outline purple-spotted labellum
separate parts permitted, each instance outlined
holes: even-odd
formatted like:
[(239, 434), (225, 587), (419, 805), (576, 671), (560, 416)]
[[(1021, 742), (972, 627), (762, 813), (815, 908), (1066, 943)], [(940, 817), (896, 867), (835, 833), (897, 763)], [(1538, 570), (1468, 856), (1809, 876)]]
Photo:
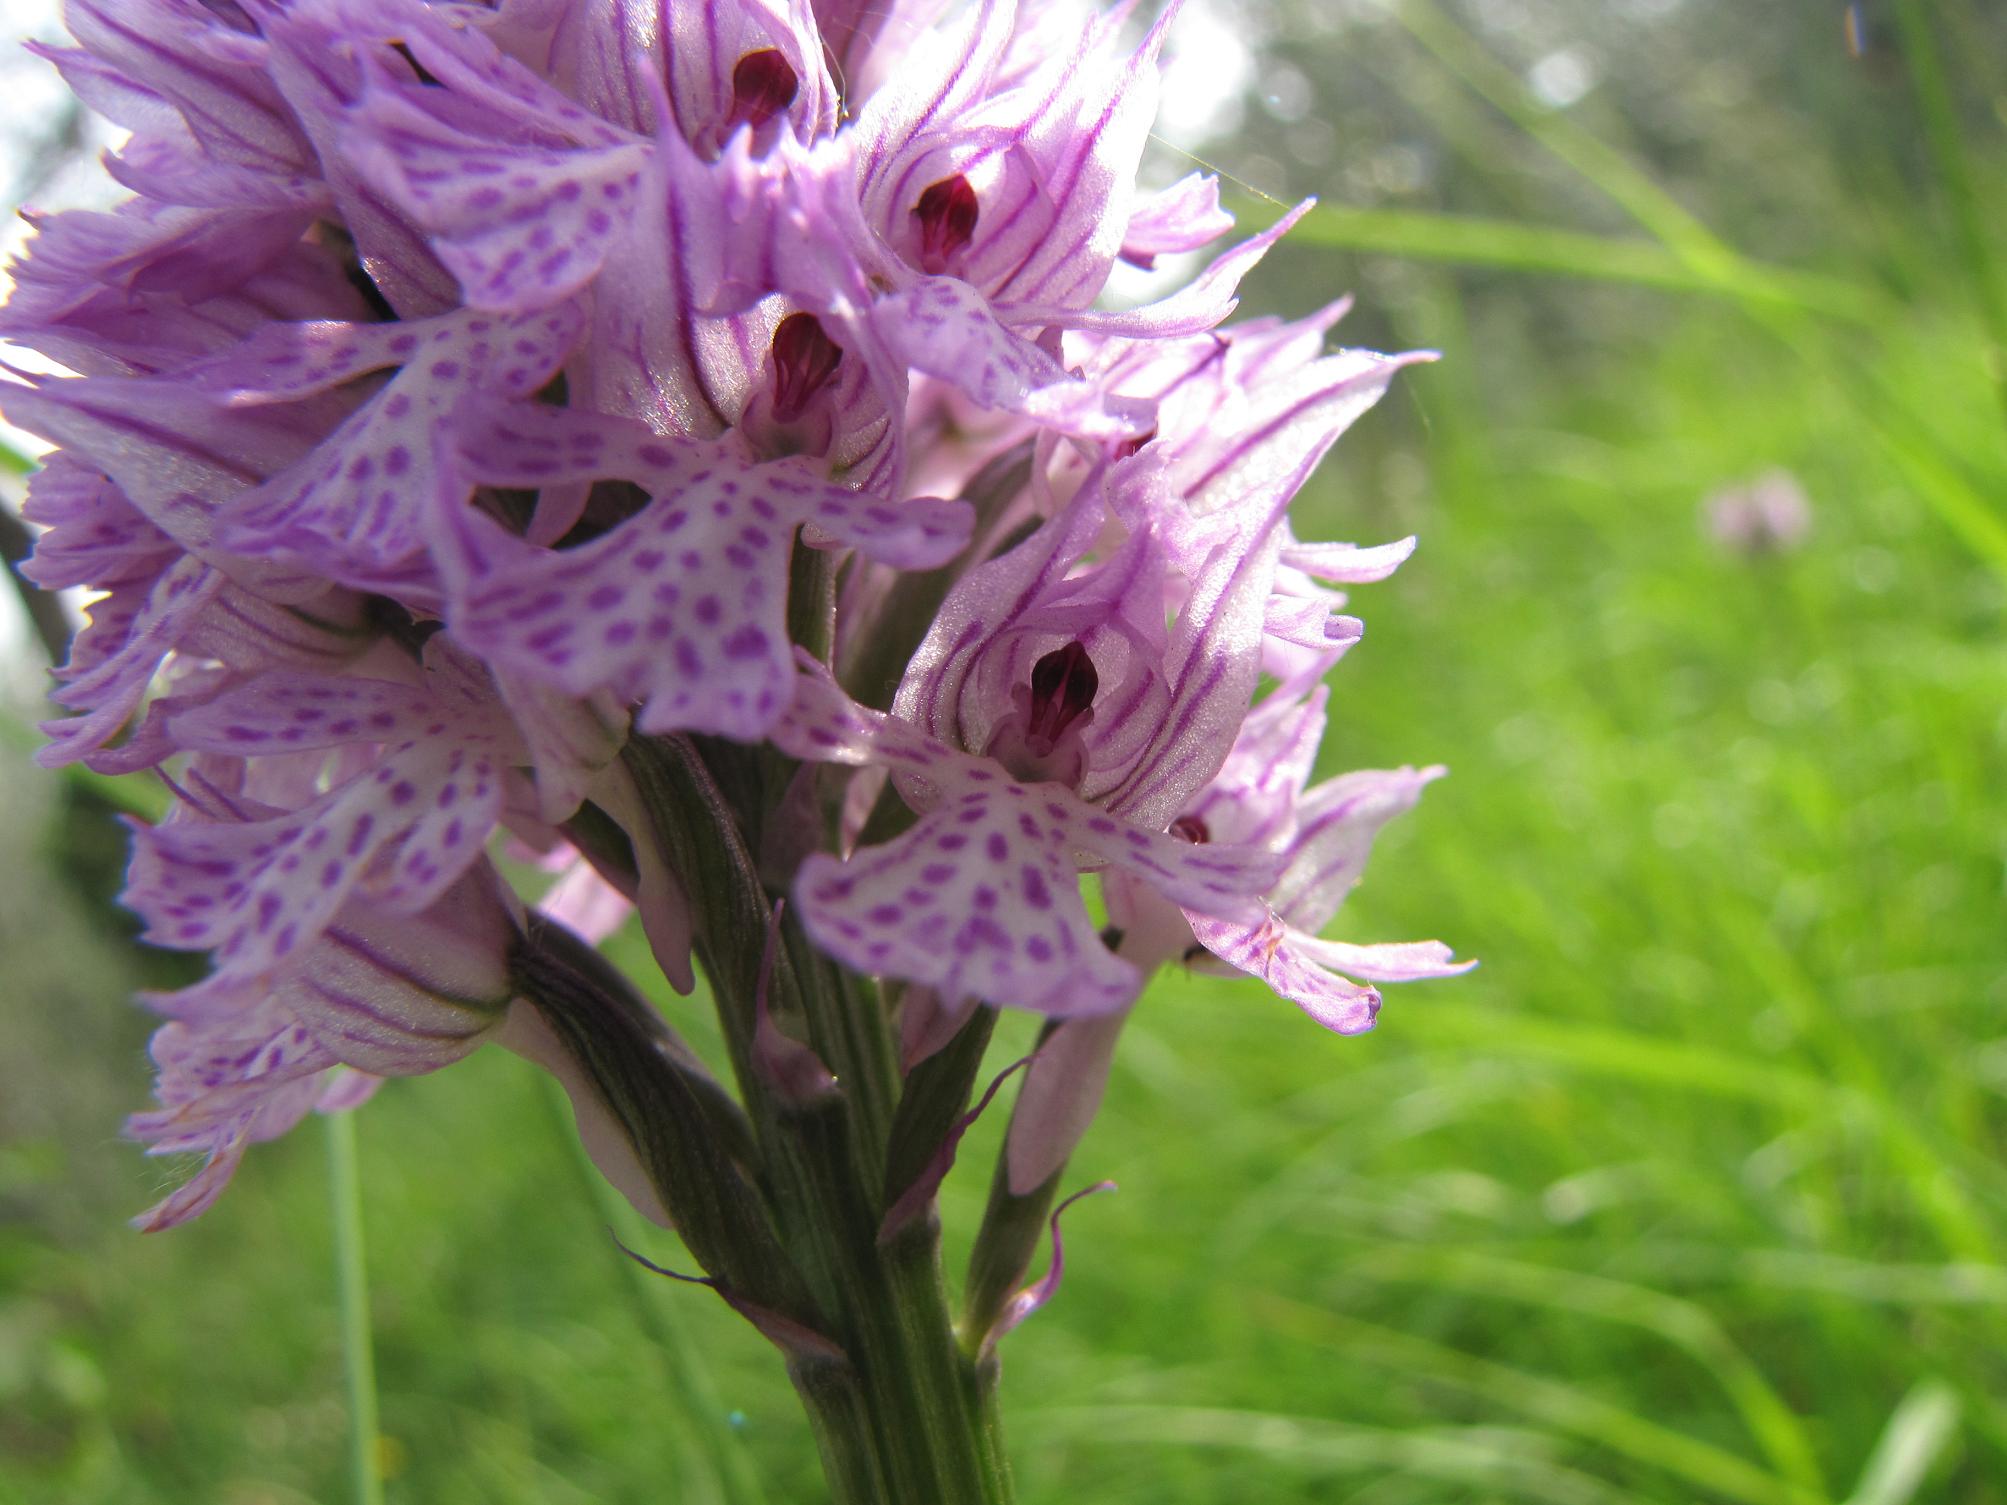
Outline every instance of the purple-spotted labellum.
[[(206, 955), (208, 975), (153, 1006), (158, 1107), (130, 1123), (150, 1151), (202, 1161), (143, 1221), (164, 1228), (210, 1207), (253, 1143), (495, 1041), (545, 1066), (568, 1093), (591, 1156), (649, 1218), (674, 1225), (713, 1289), (822, 1377), (802, 1391), (953, 1404), (995, 1381), (994, 1345), (1058, 1287), (1057, 1220), (1050, 1275), (1021, 1288), (1057, 1176), (1092, 1119), (1123, 1019), (1164, 964), (1253, 976), (1340, 1034), (1372, 1024), (1382, 982), (1460, 970), (1438, 942), (1368, 946), (1321, 938), (1383, 822), (1413, 805), (1438, 768), (1312, 777), (1332, 666), (1362, 635), (1340, 589), (1390, 575), (1415, 543), (1304, 541), (1287, 509), (1327, 449), (1415, 356), (1326, 347), (1342, 303), (1301, 321), (1229, 324), (1243, 279), (1310, 206), (1237, 243), (1209, 175), (1144, 189), (1137, 179), (1179, 5), (1022, 0), (68, 0), (73, 45), (45, 52), (81, 98), (132, 133), (107, 167), (133, 196), (112, 211), (38, 217), (0, 332), (65, 373), (9, 379), (0, 407), (53, 446), (24, 509), (42, 531), (30, 577), (92, 598), (58, 686), (42, 760), (164, 780), (173, 809), (136, 833), (125, 898), (152, 944)], [(934, 1265), (934, 1189), (953, 1161), (981, 1066), (980, 1004), (1050, 1015), (1013, 1112), (998, 1227), (977, 1240), (984, 1296), (959, 1347), (944, 1309), (877, 1311), (939, 1281), (881, 1277), (832, 1296), (829, 1275), (867, 1257), (838, 1228), (882, 1230), (869, 1258)], [(633, 912), (664, 979), (687, 992), (702, 958), (738, 1089), (727, 1093), (638, 989), (591, 946)], [(1186, 285), (1126, 311), (1100, 305), (1110, 271), (1209, 256)], [(970, 1498), (933, 1459), (902, 1462), (877, 1498)], [(874, 1419), (868, 1459), (977, 1423)], [(539, 905), (511, 883), (562, 873)]]

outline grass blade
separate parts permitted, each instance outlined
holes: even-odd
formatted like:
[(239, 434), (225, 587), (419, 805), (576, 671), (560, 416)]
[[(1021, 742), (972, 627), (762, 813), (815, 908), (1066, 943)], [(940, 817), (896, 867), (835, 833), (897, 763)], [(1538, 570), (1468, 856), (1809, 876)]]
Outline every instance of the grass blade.
[(1776, 1476), (1727, 1451), (1637, 1415), (1580, 1387), (1471, 1355), (1415, 1335), (1272, 1296), (1262, 1296), (1255, 1304), (1280, 1332), (1326, 1344), (1349, 1360), (1374, 1362), (1460, 1390), (1668, 1473), (1710, 1494), (1749, 1505), (1811, 1505), (1828, 1496)]
[(1381, 1429), (1273, 1413), (1196, 1407), (1112, 1405), (1043, 1410), (1026, 1419), (1033, 1435), (1084, 1438), (1100, 1445), (1131, 1442), (1157, 1450), (1175, 1447), (1249, 1452), (1297, 1466), (1334, 1473), (1396, 1473), (1453, 1483), (1475, 1492), (1470, 1498), (1520, 1497), (1553, 1505), (1610, 1505), (1627, 1498), (1600, 1481), (1553, 1461), (1542, 1436), (1500, 1428)]
[(1931, 1468), (1956, 1436), (1961, 1407), (1956, 1394), (1944, 1381), (1930, 1377), (1917, 1383), (1898, 1405), (1880, 1437), (1848, 1505), (1908, 1505), (1929, 1474)]
[(2007, 407), (2007, 294), (1994, 268), (1974, 177), (1963, 140), (1952, 90), (1944, 69), (1932, 23), (1921, 0), (1899, 0), (1894, 9), (1903, 52), (1922, 113), (1926, 138), (1948, 201), (1957, 248), (1979, 310), (1988, 343), (1985, 362), (2000, 401)]
[(1644, 1287), (1570, 1270), (1550, 1268), (1471, 1252), (1399, 1246), (1349, 1265), (1348, 1272), (1372, 1279), (1446, 1287), (1472, 1294), (1523, 1302), (1630, 1326), (1654, 1334), (1686, 1354), (1713, 1375), (1778, 1473), (1811, 1492), (1824, 1496), (1826, 1487), (1810, 1441), (1797, 1415), (1709, 1312), (1692, 1302)]
[[(1668, 291), (1694, 293), (1815, 314), (1868, 325), (1886, 314), (1882, 300), (1870, 291), (1838, 279), (1757, 263), (1728, 252), (1696, 261), (1651, 240), (1594, 234), (1492, 218), (1364, 207), (1319, 205), (1291, 232), (1292, 243), (1565, 277), (1614, 282)], [(1265, 206), (1241, 215), (1251, 227), (1262, 220)]]
[(354, 1117), (349, 1111), (322, 1114), (328, 1150), (329, 1180), (342, 1347), (349, 1416), (350, 1497), (355, 1505), (383, 1505), (384, 1496), (378, 1454), (379, 1423), (378, 1398), (370, 1325), (361, 1192)]

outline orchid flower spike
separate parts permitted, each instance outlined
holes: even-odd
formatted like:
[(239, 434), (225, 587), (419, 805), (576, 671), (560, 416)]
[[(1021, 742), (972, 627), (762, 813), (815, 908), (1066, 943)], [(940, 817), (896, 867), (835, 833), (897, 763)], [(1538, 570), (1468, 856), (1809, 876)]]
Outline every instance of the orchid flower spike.
[[(1287, 511), (1325, 451), (1417, 356), (1325, 348), (1342, 304), (1302, 320), (1230, 323), (1243, 281), (1309, 205), (1237, 244), (1210, 175), (1144, 188), (1141, 165), (1179, 7), (1013, 0), (69, 0), (72, 45), (45, 53), (81, 97), (131, 132), (108, 168), (134, 195), (111, 211), (38, 217), (0, 331), (69, 374), (9, 380), (0, 407), (54, 448), (28, 493), (38, 585), (95, 594), (56, 691), (44, 762), (157, 773), (175, 793), (170, 815), (135, 831), (126, 897), (152, 943), (208, 956), (204, 981), (155, 998), (159, 1108), (131, 1121), (151, 1151), (201, 1154), (202, 1168), (145, 1219), (165, 1227), (209, 1207), (251, 1143), (500, 1039), (559, 1077), (607, 1174), (705, 1261), (762, 1236), (764, 1214), (712, 1229), (758, 1201), (761, 1106), (813, 1116), (871, 1090), (801, 1001), (813, 987), (865, 1009), (883, 996), (842, 972), (903, 985), (906, 1082), (920, 1079), (981, 1003), (1065, 1020), (1029, 1066), (1011, 1131), (1012, 1186), (1048, 1180), (1091, 1119), (1122, 1017), (1167, 961), (1253, 975), (1339, 1033), (1371, 1024), (1383, 982), (1459, 969), (1437, 942), (1377, 947), (1321, 938), (1380, 828), (1441, 772), (1429, 767), (1311, 779), (1332, 665), (1363, 633), (1340, 590), (1391, 574), (1414, 541), (1305, 542)], [(736, 1103), (574, 936), (542, 951), (559, 915), (599, 935), (633, 906), (664, 977), (686, 992), (704, 960), (740, 1077)], [(1121, 312), (1099, 303), (1113, 268), (1210, 257), (1183, 287)], [(538, 913), (510, 890), (525, 854), (567, 877)], [(807, 1298), (779, 1283), (758, 1307), (803, 1322)], [(853, 1121), (875, 1133), (897, 1105), (863, 1105)], [(782, 1268), (764, 1252), (720, 1289)]]

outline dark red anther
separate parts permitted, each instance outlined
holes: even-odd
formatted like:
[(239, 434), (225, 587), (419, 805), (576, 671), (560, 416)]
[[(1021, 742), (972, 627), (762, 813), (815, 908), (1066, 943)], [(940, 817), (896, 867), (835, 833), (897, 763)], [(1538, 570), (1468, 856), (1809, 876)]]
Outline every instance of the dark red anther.
[(774, 363), (774, 390), (773, 417), (781, 422), (791, 422), (800, 416), (816, 393), (831, 381), (843, 358), (843, 350), (828, 338), (815, 315), (797, 312), (780, 321), (771, 340)]
[(939, 274), (946, 270), (949, 258), (972, 241), (979, 216), (979, 204), (975, 191), (964, 176), (958, 174), (933, 184), (922, 193), (913, 211), (920, 224), (920, 257), (922, 269), (930, 274)]
[(1075, 640), (1041, 657), (1033, 667), (1027, 734), (1054, 744), (1073, 722), (1091, 707), (1098, 689), (1098, 673), (1081, 642)]
[(756, 131), (787, 109), (798, 93), (799, 81), (796, 72), (779, 50), (770, 48), (747, 53), (739, 59), (733, 70), (733, 104), (727, 125), (728, 132), (742, 125), (749, 125)]
[(1209, 829), (1203, 819), (1195, 815), (1187, 814), (1177, 818), (1169, 827), (1169, 834), (1195, 845), (1208, 844), (1210, 837)]
[(1115, 448), (1116, 458), (1121, 459), (1131, 458), (1156, 437), (1157, 431), (1154, 427), (1142, 434), (1119, 442)]

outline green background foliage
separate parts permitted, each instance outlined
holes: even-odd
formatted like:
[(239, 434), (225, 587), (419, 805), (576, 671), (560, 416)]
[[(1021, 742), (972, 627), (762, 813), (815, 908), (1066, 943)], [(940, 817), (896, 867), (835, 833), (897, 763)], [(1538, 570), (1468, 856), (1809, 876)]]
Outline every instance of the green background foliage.
[[(1790, 1505), (2007, 1500), (2007, 1051), (2001, 790), (2007, 783), (2007, 439), (2001, 398), (2007, 34), (1981, 0), (1857, 7), (1849, 53), (1841, 5), (1503, 0), (1439, 7), (1297, 1), (1241, 13), (1260, 54), (1248, 119), (1213, 154), (1252, 190), (1321, 192), (1325, 206), (1259, 274), (1247, 307), (1303, 311), (1348, 286), (1361, 295), (1346, 340), (1442, 349), (1344, 441), (1303, 501), (1300, 533), (1370, 542), (1418, 531), (1423, 549), (1393, 581), (1357, 592), (1369, 636), (1336, 673), (1326, 769), (1444, 760), (1454, 773), (1387, 837), (1335, 933), (1358, 940), (1441, 936), (1484, 964), (1467, 979), (1391, 991), (1377, 1032), (1338, 1040), (1254, 986), (1168, 976), (1140, 1009), (1076, 1175), (1122, 1184), (1072, 1213), (1062, 1294), (1004, 1346), (1006, 1419), (1027, 1501), (1702, 1502)], [(117, 1118), (143, 1099), (145, 1018), (123, 996), (183, 979), (182, 960), (135, 949), (115, 908), (120, 791), (28, 769), (12, 752), (0, 803), (0, 1501), (10, 1505), (292, 1505), (346, 1495), (346, 1399), (325, 1138), (316, 1125), (253, 1152), (224, 1203), (190, 1228), (144, 1240), (122, 1226), (172, 1175), (116, 1140)], [(620, 1259), (604, 1225), (669, 1265), (677, 1248), (605, 1204), (532, 1068), (491, 1051), (436, 1077), (388, 1086), (357, 1121), (387, 1499), (432, 1505), (816, 1499), (811, 1445), (776, 1361), (718, 1301)], [(1801, 477), (1815, 512), (1802, 548), (1746, 558), (1706, 536), (1701, 497), (1779, 464)], [(975, 1129), (942, 1196), (952, 1271), (978, 1216), (1002, 1115)], [(682, 1029), (704, 1043), (704, 1001), (663, 997)], [(1011, 1020), (996, 1060), (1022, 1052), (1032, 1021)]]

